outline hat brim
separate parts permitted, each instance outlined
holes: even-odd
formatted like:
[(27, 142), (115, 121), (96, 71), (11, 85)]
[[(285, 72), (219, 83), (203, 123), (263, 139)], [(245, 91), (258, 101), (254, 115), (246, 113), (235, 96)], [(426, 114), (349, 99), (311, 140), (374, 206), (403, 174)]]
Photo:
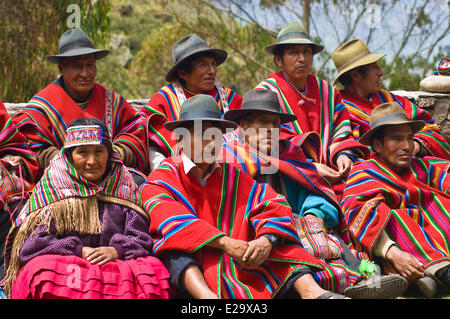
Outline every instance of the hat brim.
[(369, 54), (357, 60), (353, 63), (350, 64), (339, 72), (333, 84), (335, 86), (338, 81), (339, 77), (341, 76), (345, 73), (360, 66), (366, 65), (377, 62), (381, 59), (387, 55), (385, 54)]
[(381, 128), (388, 126), (394, 126), (406, 124), (410, 125), (411, 128), (414, 134), (422, 130), (425, 125), (426, 124), (422, 121), (418, 120), (413, 120), (409, 121), (399, 121), (383, 124), (371, 129), (361, 136), (359, 140), (360, 143), (367, 146), (371, 146), (371, 143), (372, 135)]
[(238, 124), (239, 124), (242, 118), (246, 116), (250, 113), (255, 112), (264, 113), (268, 113), (276, 115), (280, 117), (280, 124), (282, 124), (290, 122), (297, 120), (297, 116), (292, 114), (261, 109), (231, 109), (233, 110), (228, 110), (224, 115), (224, 119), (232, 121)]
[(62, 54), (54, 55), (47, 55), (46, 58), (48, 62), (55, 64), (59, 64), (61, 61), (61, 59), (70, 57), (79, 56), (90, 54), (94, 54), (95, 55), (95, 59), (98, 60), (103, 58), (107, 56), (110, 52), (109, 50), (98, 49), (86, 48), (80, 48), (78, 49), (74, 49), (66, 52)]
[(208, 49), (204, 49), (198, 50), (184, 57), (173, 66), (172, 67), (167, 73), (165, 77), (166, 82), (170, 82), (172, 81), (179, 66), (188, 58), (194, 55), (201, 53), (205, 53), (210, 52), (214, 54), (216, 61), (216, 65), (218, 66), (225, 62), (227, 58), (228, 54), (225, 50), (219, 49), (210, 48)]
[(232, 128), (233, 130), (238, 126), (234, 122), (226, 120), (220, 120), (216, 118), (201, 118), (195, 119), (178, 120), (176, 121), (167, 122), (163, 124), (165, 128), (169, 131), (172, 131), (179, 127), (186, 127), (188, 123), (191, 123), (195, 121), (208, 121), (214, 123), (214, 125), (221, 129), (224, 133), (228, 128)]
[(313, 54), (314, 55), (320, 52), (324, 49), (324, 46), (315, 43), (309, 40), (300, 38), (294, 38), (289, 40), (281, 41), (281, 42), (265, 46), (265, 50), (269, 53), (274, 54), (274, 51), (277, 46), (292, 44), (303, 44), (310, 45), (312, 46)]

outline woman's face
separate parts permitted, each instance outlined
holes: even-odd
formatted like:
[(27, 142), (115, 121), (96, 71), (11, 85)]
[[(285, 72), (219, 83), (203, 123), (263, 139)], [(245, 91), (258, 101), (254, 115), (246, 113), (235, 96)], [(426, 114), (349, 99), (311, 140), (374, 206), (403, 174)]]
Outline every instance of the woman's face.
[(104, 174), (106, 170), (109, 156), (107, 148), (105, 145), (87, 145), (83, 146), (76, 146), (72, 152), (72, 156), (73, 162), (75, 168), (85, 179), (89, 181), (97, 184), (101, 182), (101, 179)]

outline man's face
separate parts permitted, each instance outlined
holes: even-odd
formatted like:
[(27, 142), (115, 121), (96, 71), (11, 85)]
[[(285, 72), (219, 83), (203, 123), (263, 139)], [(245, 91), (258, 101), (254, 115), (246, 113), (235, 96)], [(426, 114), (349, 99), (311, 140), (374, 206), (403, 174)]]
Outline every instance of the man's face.
[(386, 132), (383, 142), (376, 139), (371, 140), (373, 148), (383, 163), (396, 173), (400, 173), (404, 169), (410, 167), (414, 149), (413, 134), (411, 127), (407, 124), (402, 124), (404, 125), (392, 126), (385, 128)]
[(185, 154), (196, 164), (212, 164), (219, 155), (222, 144), (222, 137), (223, 133), (221, 129), (216, 126), (218, 125), (208, 121), (196, 121), (189, 129), (177, 128), (182, 130), (177, 132), (177, 134), (182, 136), (181, 145)]
[(358, 87), (365, 97), (369, 96), (376, 93), (381, 90), (383, 77), (384, 74), (382, 70), (379, 66), (377, 62), (367, 65), (366, 71), (365, 73), (355, 72), (353, 79), (353, 84)]
[(242, 119), (240, 124), (244, 137), (244, 142), (248, 145), (263, 153), (270, 155), (275, 148), (278, 141), (280, 126), (280, 116), (266, 112), (259, 112), (257, 113), (252, 113)]
[(313, 54), (312, 49), (310, 45), (296, 44), (298, 45), (286, 45), (284, 49), (282, 58), (275, 56), (275, 62), (277, 66), (281, 68), (289, 80), (293, 82), (306, 79), (307, 75), (311, 73), (313, 61)]
[(94, 54), (89, 54), (80, 56), (65, 58), (58, 66), (60, 73), (63, 77), (69, 91), (75, 98), (83, 98), (87, 96), (92, 88), (94, 87), (97, 70), (95, 56)]
[(216, 59), (212, 56), (202, 56), (194, 60), (191, 64), (191, 72), (188, 73), (186, 70), (180, 69), (178, 73), (179, 77), (184, 80), (185, 88), (189, 91), (193, 93), (208, 93), (214, 88), (214, 84), (216, 79), (217, 69)]

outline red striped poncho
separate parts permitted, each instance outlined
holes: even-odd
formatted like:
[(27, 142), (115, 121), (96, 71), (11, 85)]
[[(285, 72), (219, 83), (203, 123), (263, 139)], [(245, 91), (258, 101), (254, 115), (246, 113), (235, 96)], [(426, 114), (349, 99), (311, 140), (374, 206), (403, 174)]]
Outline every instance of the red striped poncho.
[(450, 244), (450, 197), (449, 193), (450, 179), (447, 171), (431, 164), (427, 160), (413, 158), (411, 168), (401, 176), (394, 173), (383, 164), (374, 153), (368, 161), (355, 165), (347, 181), (342, 204), (343, 211), (352, 237), (358, 249), (368, 252), (373, 257), (373, 247), (384, 229), (390, 238), (395, 241), (400, 249), (410, 253), (416, 257), (424, 264), (426, 268), (443, 260), (449, 260)]
[(372, 96), (371, 100), (357, 96), (347, 90), (340, 91), (343, 102), (349, 112), (353, 135), (356, 140), (370, 129), (370, 114), (377, 105), (388, 102), (396, 102), (401, 105), (410, 120), (421, 120), (425, 122), (424, 128), (415, 134), (414, 138), (419, 140), (423, 146), (428, 151), (430, 155), (448, 160), (450, 160), (450, 146), (441, 134), (437, 125), (431, 115), (426, 111), (418, 107), (407, 99), (401, 96), (396, 95), (386, 90), (382, 90)]
[[(151, 172), (141, 190), (145, 209), (149, 212), (151, 220), (150, 231), (154, 239), (154, 254), (169, 250), (179, 250), (193, 253), (201, 264), (205, 278), (210, 288), (223, 298), (269, 298), (275, 296), (286, 280), (296, 270), (307, 266), (322, 269), (321, 262), (301, 248), (295, 227), (291, 210), (283, 196), (277, 194), (266, 184), (259, 184), (246, 174), (226, 163), (219, 164), (221, 168), (215, 170), (204, 187), (193, 177), (184, 173), (184, 166), (180, 157), (165, 159), (158, 168)], [(289, 243), (272, 250), (267, 260), (257, 268), (251, 269), (246, 268), (220, 250), (206, 246), (211, 241), (223, 235), (242, 240), (249, 241), (269, 232), (285, 238)]]
[(39, 149), (54, 146), (61, 149), (65, 143), (66, 130), (71, 121), (84, 117), (92, 117), (103, 121), (108, 126), (111, 122), (111, 135), (115, 144), (124, 144), (132, 150), (137, 160), (138, 169), (145, 170), (148, 163), (148, 156), (145, 126), (141, 117), (125, 99), (112, 91), (112, 113), (107, 117), (106, 106), (106, 89), (99, 84), (95, 84), (86, 109), (80, 108), (74, 100), (57, 84), (52, 83), (34, 96), (30, 100), (20, 113), (15, 116), (13, 120), (18, 128), (27, 138), (31, 149), (35, 151)]
[(349, 117), (348, 113), (341, 101), (340, 93), (330, 84), (324, 80), (311, 74), (308, 74), (305, 94), (303, 94), (287, 81), (282, 71), (268, 75), (268, 78), (260, 83), (257, 88), (265, 89), (273, 91), (278, 94), (282, 112), (293, 114), (297, 116), (297, 120), (293, 122), (282, 124), (282, 129), (280, 133), (280, 139), (288, 139), (296, 143), (299, 135), (313, 131), (319, 134), (321, 138), (321, 147), (316, 150), (316, 156), (312, 158), (315, 162), (324, 164), (336, 168), (333, 162), (340, 151), (347, 149), (353, 149), (361, 156), (368, 153), (367, 148), (355, 140), (352, 135)]
[[(283, 144), (286, 144), (280, 153), (278, 158), (271, 157), (267, 154), (263, 154), (255, 149), (236, 141), (224, 143), (220, 155), (220, 160), (228, 163), (234, 166), (253, 177), (266, 173), (269, 168), (272, 172), (279, 171), (287, 176), (310, 191), (326, 198), (329, 202), (334, 204), (340, 212), (339, 202), (331, 186), (323, 178), (319, 176), (314, 166), (306, 161), (306, 157), (304, 151), (295, 144), (283, 139)], [(317, 134), (312, 132), (303, 138), (302, 147), (309, 149), (309, 145), (317, 142), (318, 138)]]
[(31, 151), (26, 142), (26, 138), (22, 133), (18, 131), (8, 114), (4, 104), (0, 100), (0, 128), (1, 126), (0, 135), (0, 153), (2, 157), (8, 154), (21, 156), (23, 159), (22, 163), (28, 174), (31, 183), (33, 182), (38, 172), (38, 164), (35, 153)]
[[(157, 146), (167, 156), (172, 156), (172, 149), (175, 144), (175, 140), (171, 138), (171, 132), (167, 131), (162, 125), (165, 121), (171, 121), (178, 120), (179, 118), (181, 104), (177, 96), (174, 84), (167, 84), (152, 96), (147, 105), (141, 108), (138, 113), (147, 119), (147, 125), (148, 131), (153, 133), (150, 143)], [(216, 101), (220, 109), (222, 118), (227, 109), (240, 108), (243, 98), (234, 91), (226, 87), (223, 87), (227, 105), (225, 107), (221, 101), (220, 95), (216, 86), (208, 93), (216, 100)], [(187, 99), (193, 96), (193, 94), (183, 88), (184, 95)]]

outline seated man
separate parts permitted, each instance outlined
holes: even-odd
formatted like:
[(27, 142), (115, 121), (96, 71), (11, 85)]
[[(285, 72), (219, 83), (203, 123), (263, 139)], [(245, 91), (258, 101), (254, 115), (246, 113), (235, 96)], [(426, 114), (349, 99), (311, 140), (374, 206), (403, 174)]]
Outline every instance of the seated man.
[[(320, 177), (312, 164), (306, 162), (306, 157), (301, 149), (287, 140), (279, 140), (278, 135), (281, 125), (296, 120), (296, 116), (280, 112), (280, 104), (276, 93), (269, 91), (256, 89), (248, 92), (244, 95), (241, 110), (230, 110), (225, 114), (224, 119), (233, 121), (240, 125), (239, 142), (227, 142), (223, 146), (220, 158), (252, 176), (257, 181), (261, 183), (267, 183), (277, 192), (285, 196), (293, 210), (294, 219), (299, 227), (299, 236), (304, 247), (313, 255), (326, 261), (328, 266), (325, 270), (313, 274), (317, 282), (325, 289), (341, 292), (353, 298), (387, 298), (399, 296), (408, 287), (405, 279), (397, 275), (377, 277), (372, 275), (369, 280), (363, 280), (360, 268), (362, 263), (350, 252), (351, 243), (346, 244), (341, 235), (346, 238), (342, 227), (343, 217), (339, 204), (333, 191), (328, 183)], [(317, 229), (323, 230), (313, 240), (319, 237), (321, 246), (307, 240), (312, 237), (302, 236), (302, 225), (306, 230)], [(308, 140), (312, 137), (319, 137), (314, 133), (308, 133), (303, 139), (302, 146), (307, 147)], [(378, 285), (369, 285), (377, 280)], [(349, 288), (357, 282), (359, 284)]]
[(380, 104), (373, 110), (370, 118), (371, 128), (360, 139), (361, 143), (372, 146), (374, 152), (367, 161), (355, 165), (350, 174), (345, 188), (342, 205), (344, 215), (352, 238), (358, 250), (366, 252), (373, 258), (378, 257), (383, 261), (385, 272), (397, 272), (411, 283), (415, 282), (426, 296), (433, 296), (436, 292), (436, 286), (433, 280), (438, 281), (446, 289), (450, 289), (450, 259), (449, 255), (450, 239), (450, 216), (448, 208), (450, 204), (449, 190), (450, 180), (446, 169), (431, 164), (426, 160), (413, 157), (414, 145), (414, 134), (423, 128), (424, 122), (409, 120), (403, 108), (395, 102)]
[(323, 50), (323, 46), (312, 42), (299, 22), (291, 22), (284, 26), (280, 31), (277, 37), (276, 43), (266, 47), (267, 51), (274, 55), (274, 62), (281, 71), (269, 75), (267, 79), (260, 83), (256, 88), (270, 90), (278, 94), (282, 112), (296, 115), (297, 119), (282, 126), (280, 137), (297, 143), (301, 135), (308, 132), (315, 132), (320, 135), (321, 144), (316, 146), (315, 151), (306, 154), (314, 163), (320, 175), (325, 178), (332, 184), (336, 194), (339, 199), (343, 188), (343, 183), (351, 168), (354, 161), (368, 153), (368, 149), (353, 139), (348, 112), (342, 104), (339, 92), (329, 83), (311, 73), (314, 55)]
[(46, 56), (49, 62), (58, 65), (60, 77), (30, 99), (27, 105), (12, 119), (21, 133), (25, 135), (31, 149), (36, 153), (39, 164), (39, 172), (36, 181), (40, 178), (43, 172), (53, 158), (65, 144), (66, 130), (71, 121), (84, 117), (93, 117), (105, 122), (113, 140), (113, 146), (126, 166), (144, 171), (148, 164), (146, 133), (143, 120), (132, 106), (122, 97), (96, 83), (97, 66), (96, 61), (105, 57), (109, 54), (109, 50), (94, 49), (91, 39), (80, 29), (70, 29), (61, 36), (59, 43), (59, 54)]
[(344, 296), (323, 290), (313, 279), (312, 272), (323, 269), (323, 263), (301, 248), (291, 210), (284, 197), (275, 193), (269, 185), (258, 183), (248, 175), (226, 163), (220, 163), (216, 160), (222, 144), (222, 133), (228, 128), (235, 128), (237, 124), (221, 119), (220, 111), (214, 99), (207, 95), (198, 95), (185, 101), (182, 106), (179, 120), (165, 123), (165, 127), (181, 136), (179, 144), (181, 151), (180, 156), (165, 159), (158, 168), (151, 172), (141, 190), (145, 208), (151, 217), (150, 232), (155, 240), (154, 251), (167, 266), (171, 275), (171, 283), (178, 289), (196, 298), (270, 298), (282, 296), (291, 291), (296, 292), (303, 298), (340, 298)]
[(162, 159), (170, 155), (175, 142), (170, 138), (171, 134), (162, 125), (164, 121), (169, 121), (178, 120), (180, 113), (180, 107), (185, 100), (197, 94), (204, 94), (212, 96), (216, 101), (219, 107), (222, 116), (230, 108), (236, 108), (240, 107), (242, 98), (232, 90), (224, 86), (216, 81), (218, 66), (225, 62), (228, 53), (225, 50), (208, 47), (205, 41), (195, 34), (190, 34), (179, 40), (174, 46), (172, 50), (172, 54), (174, 65), (168, 72), (165, 79), (169, 83), (154, 94), (146, 106), (141, 108), (139, 112), (142, 116), (146, 117), (149, 131), (156, 130), (161, 138), (151, 141), (151, 163), (152, 169), (158, 166)]
[(414, 155), (417, 157), (430, 156), (439, 157), (446, 160), (450, 160), (450, 146), (441, 134), (437, 125), (431, 115), (426, 111), (418, 107), (405, 98), (394, 94), (386, 90), (382, 89), (382, 82), (383, 72), (377, 62), (385, 56), (385, 54), (372, 54), (364, 42), (359, 39), (354, 39), (337, 48), (332, 55), (333, 60), (338, 72), (335, 83), (339, 82), (344, 88), (340, 92), (344, 103), (350, 115), (353, 134), (356, 140), (370, 129), (370, 115), (373, 109), (378, 105), (387, 102), (397, 102), (404, 110), (410, 120), (420, 120), (425, 122), (425, 127), (414, 135)]

